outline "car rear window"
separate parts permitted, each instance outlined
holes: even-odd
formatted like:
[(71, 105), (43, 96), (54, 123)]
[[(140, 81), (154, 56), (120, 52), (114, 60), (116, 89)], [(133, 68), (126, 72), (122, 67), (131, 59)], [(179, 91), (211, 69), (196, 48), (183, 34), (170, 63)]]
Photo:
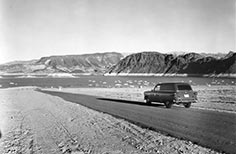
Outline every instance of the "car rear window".
[(177, 89), (180, 90), (192, 90), (191, 86), (189, 85), (177, 85)]

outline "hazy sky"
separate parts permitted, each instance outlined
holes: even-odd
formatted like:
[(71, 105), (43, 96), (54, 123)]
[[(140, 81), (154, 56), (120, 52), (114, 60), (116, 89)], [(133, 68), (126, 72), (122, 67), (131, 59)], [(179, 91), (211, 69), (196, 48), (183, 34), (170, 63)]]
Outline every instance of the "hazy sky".
[(231, 50), (235, 51), (236, 47), (236, 1), (234, 0), (0, 0), (0, 63), (16, 60), (37, 59), (43, 56), (73, 54), (116, 51), (123, 52), (156, 51), (162, 52), (181, 51), (212, 52), (227, 52)]

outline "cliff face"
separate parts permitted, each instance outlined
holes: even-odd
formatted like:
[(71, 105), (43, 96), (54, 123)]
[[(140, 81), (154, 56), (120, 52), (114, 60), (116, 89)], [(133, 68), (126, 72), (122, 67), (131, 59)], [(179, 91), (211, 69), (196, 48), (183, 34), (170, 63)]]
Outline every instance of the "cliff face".
[(174, 73), (181, 74), (209, 74), (232, 73), (236, 73), (236, 53), (231, 52), (224, 57), (219, 59), (212, 57), (206, 57), (199, 54), (193, 53), (184, 54), (184, 55), (175, 56), (171, 54), (163, 54), (156, 52), (144, 52), (140, 53), (134, 54), (128, 56), (122, 60), (116, 65), (110, 68), (107, 73), (153, 73), (176, 74)]
[(85, 73), (102, 74), (110, 67), (115, 64), (119, 62), (123, 56), (122, 54), (113, 52), (109, 52), (111, 53), (98, 53), (92, 54), (76, 55), (58, 56), (42, 57), (41, 59), (30, 62), (32, 63), (20, 62), (10, 63), (5, 65), (1, 65), (0, 68), (0, 72), (13, 73), (55, 73), (59, 72), (72, 73)]
[(97, 53), (93, 54), (77, 55), (57, 56), (44, 57), (40, 59), (37, 63), (53, 69), (58, 71), (74, 73), (104, 73), (106, 69), (119, 62), (123, 56), (119, 53), (111, 52), (113, 53)]
[(122, 60), (116, 65), (111, 68), (109, 72), (112, 73), (152, 73), (156, 73), (165, 71), (166, 61), (169, 61), (164, 59), (172, 59), (173, 57), (158, 53), (152, 52), (142, 52), (144, 53), (133, 54), (128, 56)]
[(201, 58), (196, 61), (189, 63), (187, 67), (180, 70), (179, 73), (198, 74), (219, 74), (224, 73), (235, 74), (236, 72), (236, 53), (231, 52), (224, 57), (220, 59), (218, 59), (211, 57), (205, 57)]

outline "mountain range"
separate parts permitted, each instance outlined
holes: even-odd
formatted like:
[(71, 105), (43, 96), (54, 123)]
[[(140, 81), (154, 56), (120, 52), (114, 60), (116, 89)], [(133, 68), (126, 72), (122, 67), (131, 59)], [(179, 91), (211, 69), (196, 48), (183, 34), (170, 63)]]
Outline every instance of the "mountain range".
[(219, 56), (214, 55), (193, 53), (181, 54), (165, 54), (157, 52), (145, 52), (135, 53), (130, 55), (124, 56), (123, 54), (115, 52), (99, 53), (79, 55), (51, 56), (47, 57), (43, 57), (37, 60), (25, 61), (21, 61), (11, 62), (6, 64), (0, 65), (0, 74), (40, 74), (59, 73), (82, 74), (95, 74), (93, 75), (102, 74), (106, 75), (133, 74), (160, 74), (164, 75), (171, 74), (203, 75), (207, 74), (209, 75), (216, 74), (216, 75), (223, 74), (236, 74), (236, 53), (231, 51), (228, 54)]

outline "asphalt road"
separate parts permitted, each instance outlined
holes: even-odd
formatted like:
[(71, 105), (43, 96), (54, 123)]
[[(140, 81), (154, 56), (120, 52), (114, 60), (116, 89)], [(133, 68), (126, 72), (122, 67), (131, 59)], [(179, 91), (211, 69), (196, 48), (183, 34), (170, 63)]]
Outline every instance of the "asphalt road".
[(48, 91), (41, 91), (41, 92), (52, 95), (60, 97), (65, 100), (83, 105), (87, 107), (125, 119), (137, 124), (178, 138), (183, 139), (189, 140), (200, 145), (216, 150), (220, 152), (232, 153), (236, 153), (236, 114), (219, 112), (215, 111), (201, 110), (189, 108), (189, 109), (174, 106), (170, 109), (166, 109), (163, 105), (159, 104), (147, 105), (145, 103), (141, 102), (122, 100), (105, 98), (101, 98), (85, 95), (68, 93)]

